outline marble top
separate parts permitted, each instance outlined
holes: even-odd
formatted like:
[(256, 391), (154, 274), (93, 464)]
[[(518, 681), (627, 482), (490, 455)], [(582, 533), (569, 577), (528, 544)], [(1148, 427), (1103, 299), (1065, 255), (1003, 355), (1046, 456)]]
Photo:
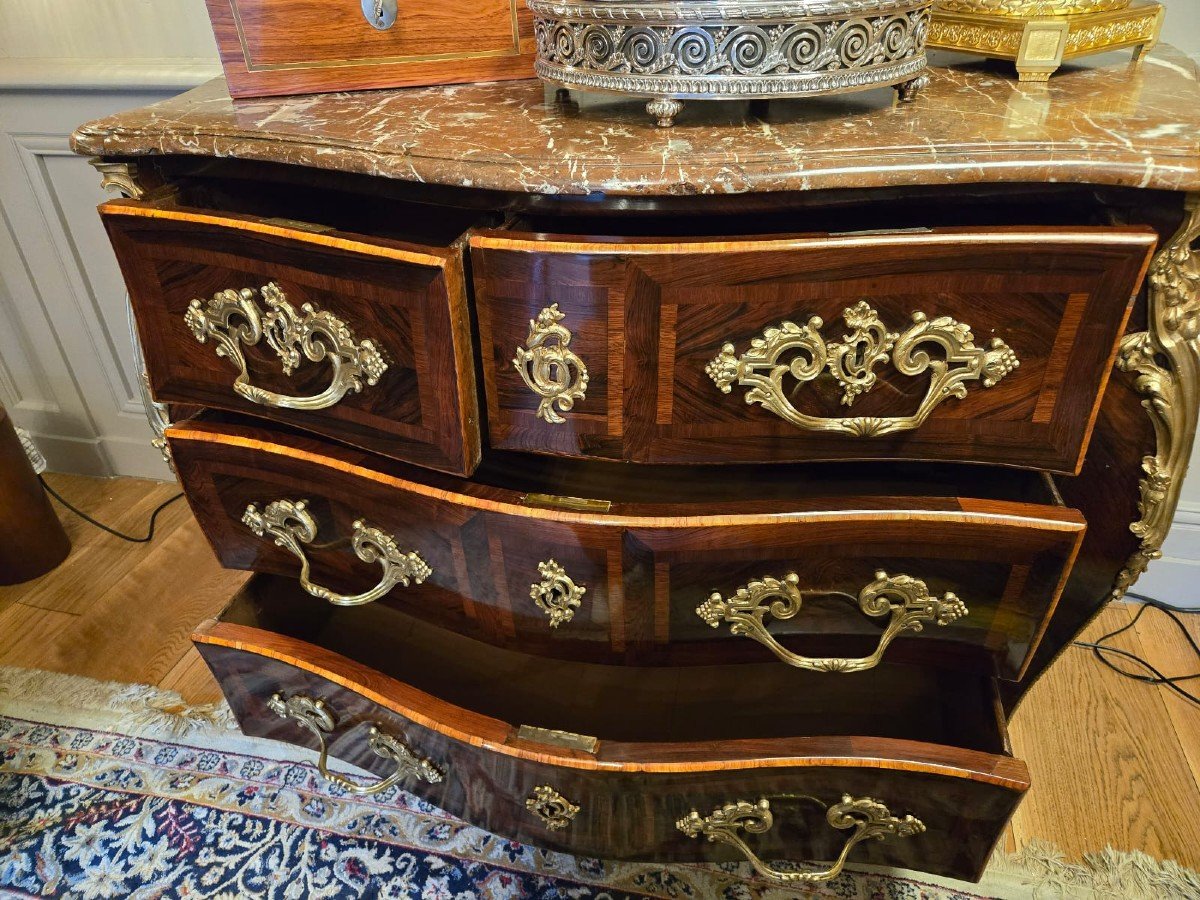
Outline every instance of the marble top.
[(690, 101), (673, 129), (658, 129), (644, 112), (644, 101), (575, 92), (576, 110), (554, 104), (554, 92), (537, 81), (527, 81), (232, 101), (221, 78), (172, 99), (83, 125), (72, 138), (76, 152), (92, 155), (190, 154), (281, 162), (423, 182), (532, 193), (638, 195), (749, 192), (953, 183), (1066, 181), (1200, 191), (1200, 74), (1194, 61), (1170, 47), (1160, 46), (1139, 66), (1130, 66), (1130, 52), (1108, 54), (1065, 67), (1046, 84), (1020, 84), (1009, 67), (949, 54), (932, 54), (931, 85), (913, 104), (895, 104), (890, 88), (832, 97), (772, 101), (760, 119), (744, 101)]

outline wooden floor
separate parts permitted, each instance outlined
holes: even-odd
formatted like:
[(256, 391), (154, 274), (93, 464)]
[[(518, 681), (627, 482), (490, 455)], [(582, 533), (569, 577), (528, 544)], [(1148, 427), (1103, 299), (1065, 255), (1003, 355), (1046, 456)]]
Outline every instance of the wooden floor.
[[(1200, 870), (1200, 843), (1196, 812), (1200, 807), (1200, 710), (1168, 691), (1122, 678), (1098, 664), (1087, 650), (1071, 647), (1021, 706), (1011, 727), (1015, 754), (1028, 762), (1035, 785), (1010, 826), (1009, 849), (1036, 839), (1051, 841), (1073, 859), (1110, 845), (1121, 850), (1137, 849)], [(247, 575), (220, 569), (183, 501), (159, 517), (159, 532), (150, 545), (123, 543), (59, 509), (75, 546), (66, 564), (44, 578), (14, 588), (0, 588), (0, 665), (35, 667), (105, 679), (155, 684), (178, 691), (191, 703), (213, 702), (220, 693), (188, 639), (193, 626), (217, 613)], [(131, 479), (105, 480), (55, 474), (47, 477), (58, 491), (93, 516), (124, 531), (142, 534), (152, 509), (178, 491), (176, 486)], [(1198, 668), (1183, 640), (1164, 617), (1150, 610), (1133, 630), (1114, 644), (1146, 657), (1167, 674), (1185, 674)], [(1117, 604), (1107, 609), (1084, 637), (1094, 638), (1129, 621), (1135, 608)], [(1200, 638), (1200, 615), (1187, 619), (1192, 634)]]

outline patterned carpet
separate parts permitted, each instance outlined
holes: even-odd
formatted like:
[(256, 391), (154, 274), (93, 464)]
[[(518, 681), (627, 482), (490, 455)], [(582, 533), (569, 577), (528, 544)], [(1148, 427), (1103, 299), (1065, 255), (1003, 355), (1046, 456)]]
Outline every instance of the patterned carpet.
[[(28, 670), (0, 668), (0, 897), (149, 898), (421, 898), (425, 900), (498, 900), (502, 898), (711, 898), (780, 900), (801, 895), (769, 886), (742, 865), (663, 866), (607, 862), (542, 851), (482, 832), (396, 788), (372, 799), (352, 797), (319, 777), (304, 751), (240, 735), (225, 708), (187, 708), (177, 695), (142, 686), (116, 685)], [(959, 884), (912, 873), (856, 870), (802, 895), (850, 900), (967, 900), (986, 897), (1200, 898), (1200, 874), (1138, 854), (1101, 854), (1084, 865), (1066, 865), (1050, 848), (1036, 847), (1017, 858), (997, 858), (982, 886)]]

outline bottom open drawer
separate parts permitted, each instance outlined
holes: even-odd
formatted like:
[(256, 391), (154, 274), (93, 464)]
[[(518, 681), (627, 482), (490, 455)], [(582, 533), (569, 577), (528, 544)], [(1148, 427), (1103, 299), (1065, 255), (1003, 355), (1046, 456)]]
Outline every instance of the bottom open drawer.
[[(345, 785), (362, 793), (398, 785), (479, 827), (542, 847), (603, 858), (677, 861), (749, 859), (763, 876), (794, 882), (820, 880), (843, 862), (896, 866), (976, 881), (1029, 782), (1026, 766), (1009, 755), (1005, 726), (991, 679), (929, 669), (885, 666), (847, 678), (780, 670), (774, 665), (643, 669), (542, 659), (464, 638), (379, 604), (336, 610), (311, 599), (291, 580), (256, 575), (220, 620), (204, 624), (194, 637), (246, 733), (317, 748), (375, 774)], [(787, 865), (808, 860), (822, 861), (820, 868)]]

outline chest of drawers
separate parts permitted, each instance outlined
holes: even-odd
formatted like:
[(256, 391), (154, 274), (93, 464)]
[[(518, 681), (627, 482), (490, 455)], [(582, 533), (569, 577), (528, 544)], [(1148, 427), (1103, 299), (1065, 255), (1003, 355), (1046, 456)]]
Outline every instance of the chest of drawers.
[(642, 123), (635, 105), (605, 107), (613, 128), (530, 82), (232, 104), (217, 82), (156, 108), (84, 126), (74, 140), (127, 195), (100, 209), (129, 288), (154, 398), (180, 411), (165, 440), (193, 510), (222, 564), (258, 572), (219, 620), (202, 624), (194, 637), (246, 732), (301, 744), (368, 769), (374, 780), (328, 776), (353, 793), (402, 787), (477, 825), (547, 849), (620, 859), (746, 860), (765, 878), (793, 886), (828, 879), (854, 861), (977, 879), (1031, 777), (1007, 745), (1007, 722), (1031, 684), (1102, 604), (1123, 592), (1158, 553), (1179, 494), (1197, 418), (1196, 242), (1200, 226), (1200, 152), (1170, 134), (1198, 108), (1196, 79), (1168, 48), (1155, 81), (1099, 69), (1060, 76), (1048, 90), (1043, 137), (1016, 136), (965, 97), (1015, 104), (1019, 89), (971, 70), (936, 69), (928, 95), (907, 108), (822, 110), (783, 104), (760, 119), (704, 121), (665, 137)]

